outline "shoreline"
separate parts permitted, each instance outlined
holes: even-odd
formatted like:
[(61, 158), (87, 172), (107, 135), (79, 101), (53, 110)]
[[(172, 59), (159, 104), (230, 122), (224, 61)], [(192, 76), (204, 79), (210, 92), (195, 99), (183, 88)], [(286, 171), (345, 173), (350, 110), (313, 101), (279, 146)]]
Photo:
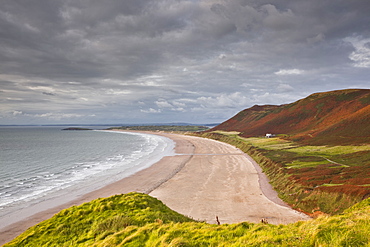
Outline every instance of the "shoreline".
[[(121, 163), (118, 167), (111, 166), (106, 170), (98, 174), (90, 172), (90, 176), (80, 175), (81, 179), (73, 180), (69, 180), (70, 185), (63, 188), (63, 181), (58, 189), (55, 185), (48, 193), (41, 196), (37, 196), (27, 201), (21, 201), (11, 204), (1, 209), (0, 214), (0, 230), (12, 224), (27, 218), (35, 214), (46, 210), (69, 202), (79, 198), (87, 194), (98, 190), (106, 186), (125, 178), (151, 166), (166, 156), (170, 156), (174, 155), (175, 142), (172, 140), (163, 136), (140, 133), (135, 133), (112, 131), (105, 131), (105, 135), (115, 135), (114, 138), (122, 134), (136, 136), (142, 136), (144, 142), (149, 143), (149, 147), (145, 144), (141, 147), (141, 153), (136, 151), (125, 157), (123, 161), (120, 157)], [(109, 162), (110, 158), (107, 158), (104, 163)], [(104, 132), (100, 130), (95, 130), (98, 132)], [(45, 190), (49, 189), (44, 185)], [(117, 163), (114, 159), (113, 164)], [(110, 132), (114, 134), (106, 134)], [(101, 168), (105, 167), (105, 163)], [(126, 151), (122, 150), (123, 154)], [(126, 162), (126, 157), (129, 162)], [(70, 178), (66, 177), (67, 181)]]
[(168, 133), (139, 131), (138, 133), (158, 135), (168, 138), (175, 142), (175, 153), (171, 156), (165, 156), (157, 162), (150, 166), (116, 182), (107, 185), (97, 190), (90, 192), (75, 199), (52, 208), (48, 208), (27, 218), (0, 229), (0, 245), (7, 243), (32, 226), (51, 217), (63, 209), (99, 198), (112, 196), (118, 194), (124, 194), (135, 191), (145, 193), (157, 198), (162, 201), (173, 210), (196, 219), (204, 220), (209, 223), (215, 224), (215, 214), (219, 215), (222, 223), (235, 223), (244, 221), (257, 222), (266, 217), (270, 223), (288, 223), (308, 219), (309, 217), (279, 203), (283, 202), (275, 199), (276, 192), (272, 190), (271, 185), (261, 179), (259, 173), (242, 151), (228, 144), (209, 139)]
[[(192, 151), (191, 146), (189, 146), (179, 138), (170, 138), (175, 144), (174, 151), (172, 155), (164, 157), (150, 166), (139, 171), (129, 176), (115, 182), (106, 185), (101, 188), (79, 196), (65, 203), (60, 203), (55, 206), (51, 206), (46, 203), (41, 202), (34, 207), (38, 207), (39, 212), (31, 214), (23, 219), (19, 220), (4, 227), (0, 226), (0, 246), (10, 241), (25, 231), (30, 227), (50, 218), (55, 214), (64, 209), (100, 198), (112, 196), (118, 194), (124, 194), (135, 191), (148, 194), (158, 186), (163, 183), (180, 170), (182, 166), (186, 163), (190, 156), (176, 155), (178, 153), (191, 153)], [(159, 133), (151, 132), (142, 132), (136, 132), (138, 133), (156, 135)], [(166, 138), (165, 135), (159, 135)], [(131, 131), (123, 131), (127, 133)], [(27, 211), (26, 214), (31, 212)]]

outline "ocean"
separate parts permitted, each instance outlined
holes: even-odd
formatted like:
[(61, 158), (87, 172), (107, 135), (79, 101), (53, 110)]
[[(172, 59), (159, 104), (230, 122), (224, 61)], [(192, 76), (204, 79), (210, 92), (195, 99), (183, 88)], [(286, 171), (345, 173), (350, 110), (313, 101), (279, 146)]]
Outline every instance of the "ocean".
[(79, 196), (95, 190), (128, 176), (151, 165), (159, 160), (164, 156), (173, 154), (174, 144), (170, 139), (155, 135), (98, 130), (88, 131), (62, 131), (63, 127), (0, 127), (0, 222), (12, 223), (15, 219), (2, 220), (8, 215), (15, 215), (18, 211), (36, 204), (57, 198), (65, 200), (71, 200)]

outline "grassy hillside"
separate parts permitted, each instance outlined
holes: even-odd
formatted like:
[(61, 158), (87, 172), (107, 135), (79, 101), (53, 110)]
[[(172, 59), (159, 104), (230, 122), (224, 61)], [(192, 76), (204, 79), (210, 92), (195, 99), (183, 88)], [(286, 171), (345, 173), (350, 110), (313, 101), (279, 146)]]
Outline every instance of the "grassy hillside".
[(64, 210), (57, 214), (52, 218), (32, 227), (5, 246), (133, 246), (245, 246), (370, 246), (370, 199), (364, 201), (347, 210), (343, 214), (329, 217), (323, 216), (313, 220), (286, 225), (255, 224), (246, 222), (237, 224), (213, 225), (201, 222), (197, 222), (170, 210), (159, 201), (144, 194), (131, 193), (124, 195), (119, 195), (104, 199), (100, 199)]
[[(16, 239), (5, 246), (90, 246), (95, 242), (100, 242), (122, 230), (127, 229), (132, 230), (143, 227), (147, 224), (164, 224), (182, 222), (194, 222), (194, 221), (169, 209), (166, 206), (156, 199), (144, 194), (133, 193), (122, 195), (118, 195), (108, 198), (98, 199), (78, 206), (74, 206), (68, 209), (63, 210), (50, 219), (30, 228)], [(137, 240), (139, 244), (141, 240)]]
[(308, 144), (323, 145), (330, 144), (334, 145), (353, 144), (362, 144), (370, 142), (370, 90), (366, 89), (351, 89), (312, 94), (308, 97), (290, 104), (278, 106), (267, 105), (263, 106), (256, 106), (242, 111), (230, 119), (212, 129), (213, 130), (236, 131), (240, 132), (240, 136), (249, 137), (263, 136), (267, 133), (282, 134), (288, 139)]

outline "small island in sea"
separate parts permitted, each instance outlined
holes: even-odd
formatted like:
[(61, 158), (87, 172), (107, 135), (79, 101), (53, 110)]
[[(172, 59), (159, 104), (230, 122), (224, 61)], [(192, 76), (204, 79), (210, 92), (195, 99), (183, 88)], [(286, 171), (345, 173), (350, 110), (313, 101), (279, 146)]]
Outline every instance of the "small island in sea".
[(61, 130), (74, 131), (78, 131), (89, 130), (93, 130), (88, 128), (73, 127), (67, 127), (69, 128), (65, 128)]

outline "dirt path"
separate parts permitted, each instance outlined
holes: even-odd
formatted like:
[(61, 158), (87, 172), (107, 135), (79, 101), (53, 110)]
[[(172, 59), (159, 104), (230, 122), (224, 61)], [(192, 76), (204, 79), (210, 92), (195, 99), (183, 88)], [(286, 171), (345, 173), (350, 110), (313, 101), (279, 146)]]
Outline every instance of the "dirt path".
[[(262, 218), (267, 219), (269, 223), (278, 224), (284, 224), (298, 221), (308, 219), (306, 215), (293, 210), (285, 205), (279, 198), (280, 203), (278, 204), (267, 198), (265, 194), (270, 188), (266, 188), (263, 193), (260, 186), (258, 173), (252, 163), (245, 155), (242, 151), (230, 145), (216, 141), (202, 138), (187, 136), (182, 137), (194, 146), (194, 150), (192, 156), (182, 169), (170, 179), (149, 194), (159, 199), (172, 209), (183, 214), (198, 220), (203, 220), (209, 223), (217, 224), (216, 217), (217, 215), (221, 223), (234, 223), (246, 221), (255, 222), (260, 222)], [(268, 187), (270, 185), (260, 184), (264, 187)], [(271, 196), (277, 196), (275, 191)]]

